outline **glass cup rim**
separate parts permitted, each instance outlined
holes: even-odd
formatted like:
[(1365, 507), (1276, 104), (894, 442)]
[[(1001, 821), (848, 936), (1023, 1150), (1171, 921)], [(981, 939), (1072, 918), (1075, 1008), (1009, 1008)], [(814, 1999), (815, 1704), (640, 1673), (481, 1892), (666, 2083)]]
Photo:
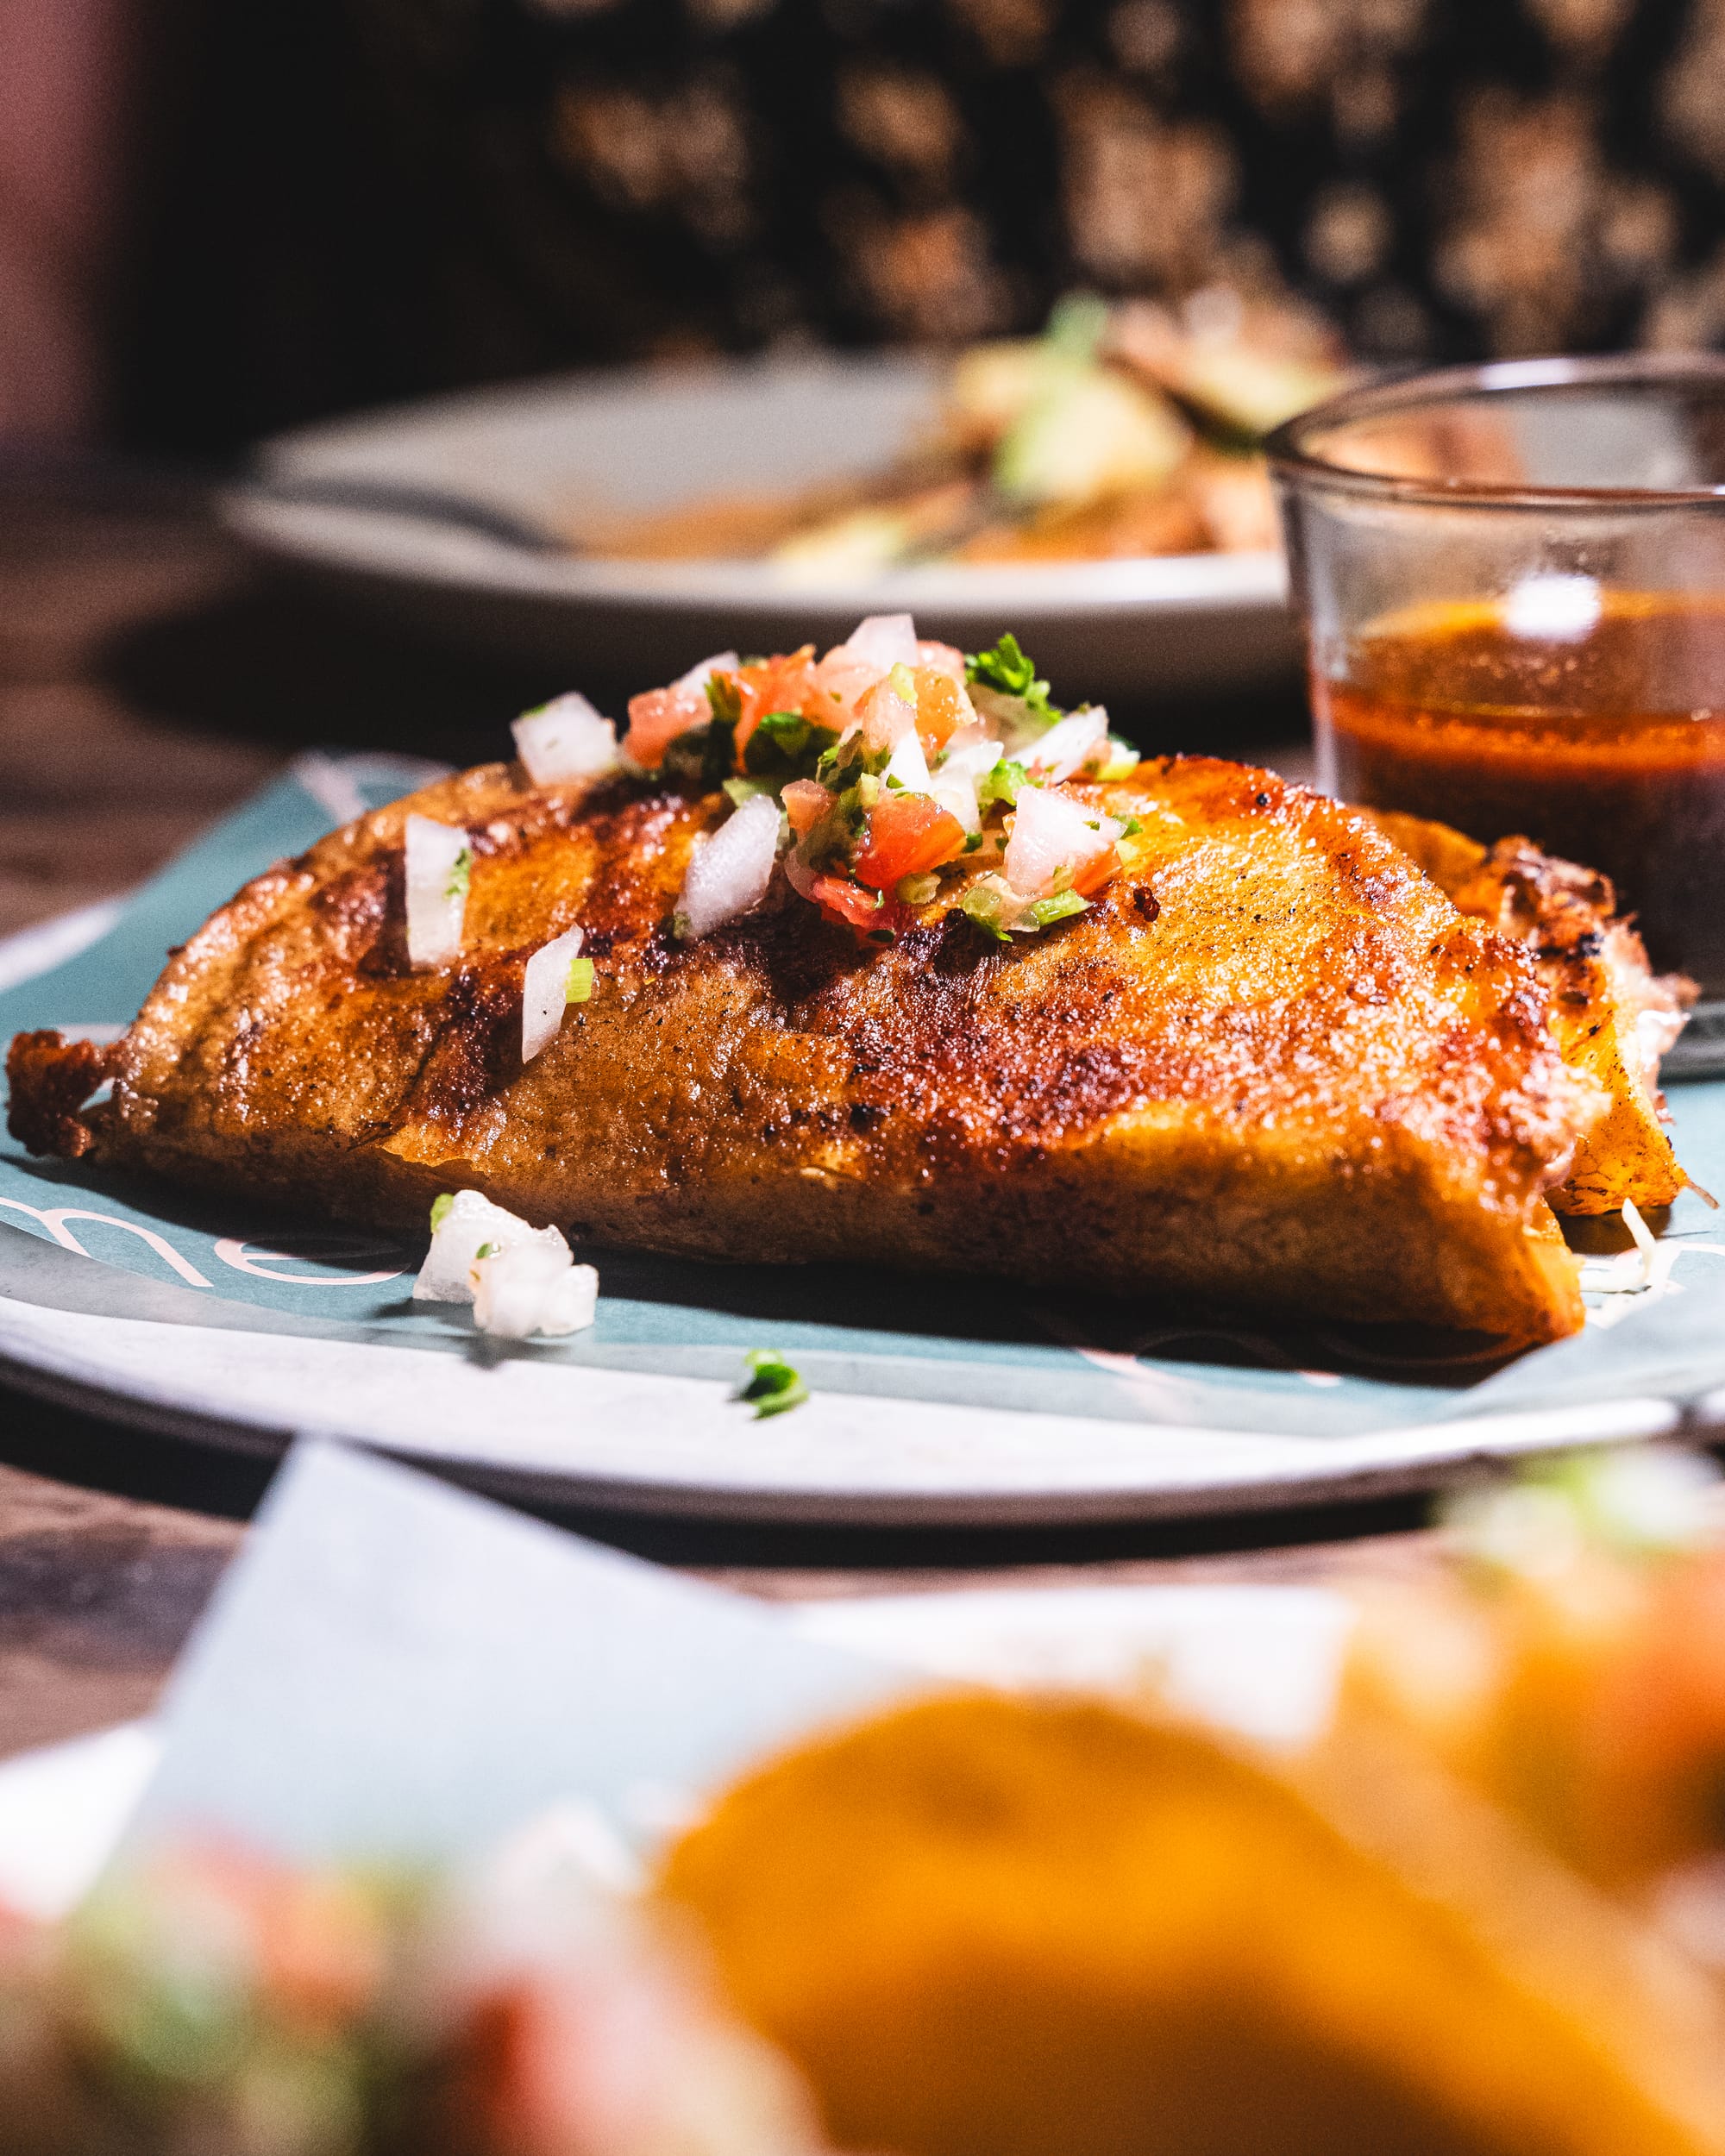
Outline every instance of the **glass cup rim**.
[(1268, 436), (1263, 448), (1273, 473), (1283, 483), (1384, 501), (1459, 508), (1653, 511), (1693, 505), (1725, 509), (1725, 483), (1685, 487), (1573, 486), (1534, 486), (1364, 472), (1333, 461), (1308, 446), (1312, 436), (1386, 415), (1448, 404), (1482, 404), (1504, 395), (1616, 387), (1634, 393), (1700, 385), (1725, 403), (1725, 357), (1707, 354), (1632, 353), (1594, 357), (1552, 356), (1432, 369), (1418, 368), (1350, 389), (1290, 417)]

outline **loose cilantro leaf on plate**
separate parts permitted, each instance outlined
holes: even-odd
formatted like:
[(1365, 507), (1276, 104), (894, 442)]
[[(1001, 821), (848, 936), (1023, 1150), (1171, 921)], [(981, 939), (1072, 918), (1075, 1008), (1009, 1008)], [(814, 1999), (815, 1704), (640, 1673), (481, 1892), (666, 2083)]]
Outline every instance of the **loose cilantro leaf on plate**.
[(743, 1359), (750, 1373), (737, 1397), (755, 1406), (756, 1420), (780, 1413), (807, 1401), (809, 1390), (797, 1370), (781, 1352), (768, 1349), (748, 1351)]

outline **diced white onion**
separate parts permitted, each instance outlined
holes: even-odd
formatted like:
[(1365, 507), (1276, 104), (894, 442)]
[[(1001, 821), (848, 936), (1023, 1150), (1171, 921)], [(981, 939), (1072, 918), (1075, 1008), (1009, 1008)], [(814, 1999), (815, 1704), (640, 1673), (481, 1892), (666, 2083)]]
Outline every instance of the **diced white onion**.
[(568, 1002), (568, 981), (570, 964), (579, 954), (583, 939), (583, 930), (577, 925), (538, 949), (527, 962), (524, 974), (521, 1050), (524, 1064), (530, 1062), (555, 1038), (560, 1028)]
[(944, 769), (932, 779), (926, 791), (938, 804), (953, 815), (968, 832), (981, 830), (981, 816), (975, 780), (961, 773), (953, 774)]
[(955, 648), (937, 641), (920, 639), (919, 642), (917, 664), (921, 667), (945, 674), (958, 687), (966, 706), (969, 704), (967, 688), (964, 655)]
[(601, 715), (585, 696), (572, 691), (514, 720), (511, 729), (519, 757), (535, 786), (548, 786), (599, 774), (612, 768), (618, 761), (618, 749), (615, 724)]
[(974, 781), (986, 775), (1000, 761), (1002, 751), (1000, 742), (988, 736), (981, 727), (964, 729), (950, 740), (940, 768), (943, 775), (962, 775)]
[(712, 655), (688, 670), (672, 686), (703, 691), (709, 679), (716, 673), (732, 673), (741, 665), (739, 653), (732, 649)]
[(1013, 890), (999, 874), (982, 874), (971, 885), (965, 897), (965, 909), (998, 930), (1009, 931), (1019, 928), (1026, 918), (1032, 901)]
[(968, 832), (981, 829), (981, 813), (975, 792), (981, 780), (1000, 761), (1000, 746), (979, 724), (972, 722), (961, 728), (948, 742), (946, 751), (927, 789), (933, 798), (957, 817)]
[(971, 694), (983, 723), (1001, 736), (1005, 754), (1011, 759), (1022, 760), (1026, 751), (1051, 730), (1042, 714), (1032, 714), (1024, 699), (979, 684), (972, 684)]
[(564, 1336), (593, 1324), (599, 1282), (596, 1270), (590, 1265), (574, 1266), (569, 1247), (555, 1230), (548, 1230), (543, 1238), (508, 1246), (474, 1261), (471, 1271), (475, 1321), (481, 1331), (494, 1337), (519, 1340), (534, 1335)]
[(914, 668), (919, 663), (919, 648), (913, 616), (907, 613), (865, 617), (846, 640), (846, 647), (856, 657), (888, 673), (897, 663)]
[(883, 786), (895, 779), (906, 792), (925, 794), (931, 791), (931, 779), (925, 756), (913, 724), (900, 736), (881, 775)]
[(771, 795), (757, 795), (744, 802), (725, 823), (693, 849), (676, 910), (681, 935), (698, 939), (748, 912), (765, 896), (771, 877), (780, 834), (781, 810)]
[(447, 963), (460, 955), (467, 899), (467, 873), (461, 865), (464, 853), (471, 858), (467, 830), (411, 813), (405, 824), (405, 879), (407, 942), (410, 963), (417, 968)]
[(526, 1222), (471, 1189), (457, 1192), (433, 1232), (430, 1250), (411, 1291), (415, 1300), (466, 1303), (474, 1300), (470, 1275), (478, 1250), (488, 1244), (505, 1250), (533, 1241), (568, 1248), (555, 1229), (535, 1231)]
[(1050, 782), (1059, 783), (1090, 762), (1099, 761), (1107, 750), (1107, 714), (1101, 705), (1075, 711), (1056, 724), (1023, 753), (1026, 768), (1045, 775)]
[(1124, 828), (1112, 818), (1097, 818), (1073, 797), (1043, 788), (1026, 786), (1018, 794), (1013, 827), (1002, 865), (1012, 890), (1029, 899), (1049, 893), (1062, 868), (1075, 874), (1113, 845)]

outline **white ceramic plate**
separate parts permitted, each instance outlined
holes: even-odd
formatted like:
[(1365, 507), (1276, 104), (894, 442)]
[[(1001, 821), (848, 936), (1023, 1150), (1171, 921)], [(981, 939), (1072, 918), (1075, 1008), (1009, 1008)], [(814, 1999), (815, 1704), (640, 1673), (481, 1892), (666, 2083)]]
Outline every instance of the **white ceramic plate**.
[[(277, 500), (242, 489), (224, 501), (229, 524), (254, 545), (405, 621), (474, 645), (559, 667), (574, 684), (585, 672), (648, 686), (718, 648), (772, 649), (839, 639), (866, 612), (913, 610), (925, 631), (973, 649), (1013, 628), (1046, 674), (1070, 693), (1140, 705), (1170, 692), (1242, 690), (1290, 674), (1297, 652), (1281, 555), (1201, 555), (1051, 566), (927, 566), (869, 579), (812, 583), (759, 561), (647, 562), (534, 554), (467, 530), (404, 516)], [(450, 492), (543, 524), (577, 511), (651, 511), (700, 497), (787, 489), (878, 468), (917, 433), (934, 409), (939, 366), (925, 358), (894, 356), (725, 364), (696, 372), (593, 375), (496, 388), (304, 429), (263, 445), (262, 471), (286, 480), (361, 480)]]
[[(1713, 1433), (1725, 1425), (1725, 1248), (1699, 1200), (1686, 1193), (1670, 1224), (1685, 1262), (1661, 1294), (1596, 1315), (1584, 1334), (1500, 1366), (1466, 1343), (1399, 1344), (1320, 1326), (1270, 1332), (1239, 1321), (1183, 1319), (1153, 1305), (1108, 1313), (1090, 1299), (950, 1280), (938, 1289), (881, 1271), (722, 1267), (602, 1252), (599, 1322), (586, 1333), (507, 1349), (476, 1338), (465, 1311), (410, 1301), (404, 1291), (423, 1248), (284, 1219), (252, 1205), (35, 1158), (0, 1136), (0, 1367), (12, 1383), (72, 1405), (223, 1445), (273, 1453), (298, 1430), (353, 1439), (529, 1497), (640, 1512), (861, 1522), (1032, 1523), (1252, 1510), (1438, 1484), (1471, 1460), (1619, 1438)], [(111, 1038), (137, 1007), (168, 944), (181, 940), (248, 875), (423, 774), (388, 760), (310, 756), (131, 898), (0, 947), (0, 1032), (46, 1025)], [(1703, 1182), (1725, 1188), (1725, 1083), (1672, 1087), (1678, 1149)], [(793, 1357), (812, 1395), (793, 1413), (759, 1421), (737, 1396), (745, 1351), (768, 1345)]]

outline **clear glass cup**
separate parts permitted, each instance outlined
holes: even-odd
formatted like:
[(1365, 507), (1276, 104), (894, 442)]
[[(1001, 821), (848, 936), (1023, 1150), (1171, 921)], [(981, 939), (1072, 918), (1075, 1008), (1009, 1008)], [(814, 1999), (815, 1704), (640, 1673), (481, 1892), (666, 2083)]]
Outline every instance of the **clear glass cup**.
[(1342, 798), (1434, 818), (1487, 843), (1515, 833), (1611, 876), (1622, 906), (1634, 911), (1656, 966), (1694, 976), (1704, 1000), (1667, 1069), (1725, 1069), (1725, 361), (1701, 355), (1520, 361), (1432, 373), (1353, 392), (1294, 419), (1268, 445), (1308, 639), (1320, 784)]

